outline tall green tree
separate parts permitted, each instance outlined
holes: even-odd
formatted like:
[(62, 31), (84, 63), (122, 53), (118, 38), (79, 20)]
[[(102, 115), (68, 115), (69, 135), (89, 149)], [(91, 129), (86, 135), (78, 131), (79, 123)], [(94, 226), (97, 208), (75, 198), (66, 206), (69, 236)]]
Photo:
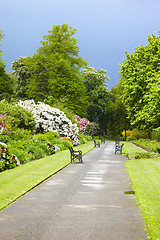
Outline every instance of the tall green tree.
[(107, 73), (106, 70), (103, 69), (99, 69), (95, 70), (94, 67), (87, 67), (87, 68), (82, 70), (81, 73), (82, 74), (84, 83), (87, 89), (88, 96), (94, 89), (96, 89), (101, 86), (107, 86), (106, 84), (106, 80), (109, 80), (109, 77), (105, 74)]
[(14, 81), (13, 80), (9, 75), (10, 74), (7, 74), (5, 70), (5, 66), (1, 61), (0, 63), (0, 99), (1, 101), (4, 97), (5, 98), (9, 100), (10, 99), (12, 94), (13, 94), (13, 85)]
[[(5, 68), (5, 63), (4, 65), (1, 55), (2, 57), (2, 52), (0, 49), (0, 100), (4, 98), (5, 98), (9, 99), (13, 93), (13, 79), (6, 73)], [(0, 30), (0, 42), (3, 38), (4, 34), (2, 30)]]
[(123, 86), (119, 84), (120, 85), (117, 85), (110, 90), (111, 95), (111, 99), (113, 103), (113, 110), (111, 115), (110, 116), (110, 123), (111, 135), (114, 137), (120, 137), (123, 130), (127, 129), (131, 129), (131, 127), (130, 122), (128, 118), (128, 114), (126, 109), (122, 101), (121, 96), (121, 95), (123, 91)]
[(154, 128), (160, 126), (160, 107), (159, 103), (160, 83), (160, 34), (157, 38), (154, 34), (150, 37), (148, 37), (148, 45), (142, 47), (142, 45), (135, 49), (135, 52), (130, 55), (126, 53), (126, 61), (125, 58), (120, 66), (120, 78), (119, 85), (123, 86), (122, 99), (132, 124), (139, 128), (146, 130), (149, 132)]
[[(0, 40), (1, 42), (4, 36), (5, 36), (3, 31), (0, 29)], [(1, 55), (2, 57), (2, 50), (0, 48), (0, 62), (2, 62), (3, 61)], [(1, 43), (0, 45), (1, 47)]]
[(91, 67), (89, 67), (81, 71), (84, 83), (87, 89), (88, 100), (89, 102), (87, 110), (88, 118), (91, 122), (95, 122), (99, 124), (101, 132), (107, 132), (107, 128), (109, 128), (109, 117), (112, 110), (113, 105), (111, 99), (110, 93), (107, 88), (106, 85), (106, 80), (109, 80), (109, 78), (106, 74), (106, 70), (100, 69), (96, 70)]
[(49, 93), (48, 80), (48, 73), (46, 69), (45, 65), (43, 65), (43, 63), (38, 61), (34, 70), (34, 74), (32, 76), (32, 80), (29, 85), (28, 90), (27, 92), (29, 97), (35, 99), (35, 101), (40, 101), (46, 99), (46, 97)]
[(14, 93), (17, 98), (23, 99), (27, 98), (26, 91), (27, 93), (28, 85), (27, 80), (30, 76), (29, 70), (26, 62), (29, 57), (20, 57), (16, 59), (15, 59), (12, 64), (12, 68), (13, 72), (12, 71), (11, 75), (15, 80), (15, 86)]
[(27, 62), (31, 76), (28, 80), (28, 86), (27, 95), (31, 98), (33, 97), (37, 101), (41, 101), (48, 97), (48, 96), (52, 96), (57, 99), (65, 97), (67, 106), (81, 116), (85, 116), (86, 114), (87, 98), (86, 89), (81, 76), (80, 69), (87, 66), (87, 62), (80, 57), (79, 56), (79, 48), (77, 44), (77, 40), (72, 36), (75, 34), (76, 30), (68, 25), (64, 24), (62, 25), (53, 25), (52, 31), (48, 31), (48, 35), (44, 36), (41, 42), (42, 46), (38, 48), (38, 49), (34, 56), (29, 58)]

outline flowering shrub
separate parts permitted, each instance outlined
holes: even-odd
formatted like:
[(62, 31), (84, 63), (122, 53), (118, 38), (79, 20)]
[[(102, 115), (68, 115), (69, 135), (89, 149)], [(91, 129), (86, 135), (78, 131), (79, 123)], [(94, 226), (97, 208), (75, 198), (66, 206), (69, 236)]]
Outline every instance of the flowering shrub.
[(14, 129), (12, 121), (12, 117), (2, 114), (0, 114), (0, 134), (2, 134), (11, 135), (14, 131)]
[(14, 152), (14, 153), (17, 157), (19, 160), (21, 164), (23, 164), (35, 159), (39, 159), (43, 157), (49, 156), (55, 153), (55, 152), (52, 146), (49, 146), (46, 142), (42, 142), (37, 140), (28, 139), (19, 139), (21, 140), (14, 141), (14, 140), (7, 144), (9, 152)]
[(85, 118), (81, 118), (77, 115), (76, 114), (76, 119), (75, 119), (78, 124), (79, 122), (80, 126), (80, 132), (83, 136), (84, 135), (87, 125), (91, 123)]
[(77, 137), (79, 132), (79, 130), (76, 123), (74, 124), (69, 120), (63, 112), (56, 108), (51, 107), (48, 105), (41, 102), (37, 103), (39, 104), (35, 104), (34, 100), (27, 100), (25, 101), (19, 101), (19, 105), (25, 109), (31, 111), (34, 116), (36, 123), (36, 132), (44, 132), (51, 131), (59, 133), (61, 137), (67, 137), (71, 138), (74, 142), (75, 145), (79, 141)]
[(20, 163), (16, 156), (12, 154), (9, 153), (7, 147), (7, 145), (3, 143), (0, 142), (0, 172), (6, 170), (10, 169), (15, 168), (15, 167), (20, 165)]
[(30, 130), (34, 130), (35, 126), (35, 121), (33, 117), (33, 113), (32, 115), (31, 112), (26, 111), (26, 110), (15, 103), (11, 103), (7, 102), (4, 98), (4, 100), (0, 101), (0, 113), (2, 113), (8, 117), (9, 118), (10, 118), (11, 125), (15, 127), (13, 128), (22, 128)]
[[(133, 140), (143, 138), (147, 138), (148, 137), (146, 133), (146, 132), (135, 129), (134, 129), (130, 131), (126, 131), (127, 139), (128, 140)], [(122, 134), (123, 137), (125, 137), (125, 131), (123, 131)]]
[(2, 123), (0, 126), (0, 135), (2, 133), (4, 128)]
[(134, 140), (134, 143), (138, 144), (146, 150), (145, 148), (146, 148), (153, 152), (160, 153), (160, 144), (159, 142), (155, 140), (145, 139), (137, 139), (139, 140)]
[(73, 140), (69, 138), (64, 137), (60, 139), (65, 140), (71, 142), (73, 145)]

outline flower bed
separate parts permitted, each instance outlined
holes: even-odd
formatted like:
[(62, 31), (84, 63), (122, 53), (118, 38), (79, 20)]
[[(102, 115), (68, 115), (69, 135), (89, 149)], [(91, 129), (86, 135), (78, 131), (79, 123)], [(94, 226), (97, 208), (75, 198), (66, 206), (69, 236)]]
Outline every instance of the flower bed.
[(9, 152), (6, 144), (0, 142), (0, 172), (6, 170), (11, 169), (15, 167), (20, 165), (20, 162), (14, 154), (10, 154)]
[(144, 139), (140, 139), (138, 140), (134, 140), (134, 143), (138, 144), (142, 147), (147, 149), (151, 151), (151, 152), (160, 153), (160, 142), (156, 141), (157, 140)]

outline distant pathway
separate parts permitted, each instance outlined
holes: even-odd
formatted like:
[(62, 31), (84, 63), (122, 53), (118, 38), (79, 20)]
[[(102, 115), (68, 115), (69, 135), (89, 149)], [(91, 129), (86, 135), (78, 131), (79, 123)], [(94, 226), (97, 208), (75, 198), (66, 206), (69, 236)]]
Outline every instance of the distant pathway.
[(0, 213), (0, 239), (7, 240), (134, 240), (147, 239), (142, 219), (134, 199), (132, 195), (127, 195), (123, 192), (131, 188), (128, 175), (124, 166), (125, 157), (114, 153), (114, 142), (107, 142), (100, 147), (95, 148), (90, 152), (83, 156), (84, 164), (75, 163), (71, 164), (67, 167), (25, 195)]

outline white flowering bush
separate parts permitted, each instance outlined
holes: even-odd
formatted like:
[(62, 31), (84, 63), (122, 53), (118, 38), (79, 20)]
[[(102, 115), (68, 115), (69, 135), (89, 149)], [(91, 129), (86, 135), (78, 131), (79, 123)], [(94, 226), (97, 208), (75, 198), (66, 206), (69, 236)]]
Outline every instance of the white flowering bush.
[(67, 137), (71, 138), (74, 142), (75, 145), (79, 142), (77, 137), (79, 133), (79, 130), (76, 123), (74, 124), (69, 120), (63, 112), (56, 108), (51, 107), (48, 105), (41, 102), (37, 103), (39, 104), (35, 104), (34, 100), (27, 100), (25, 101), (19, 101), (18, 104), (25, 109), (29, 111), (31, 111), (35, 118), (36, 124), (36, 132), (41, 132), (54, 131), (58, 132), (61, 136), (62, 137)]

